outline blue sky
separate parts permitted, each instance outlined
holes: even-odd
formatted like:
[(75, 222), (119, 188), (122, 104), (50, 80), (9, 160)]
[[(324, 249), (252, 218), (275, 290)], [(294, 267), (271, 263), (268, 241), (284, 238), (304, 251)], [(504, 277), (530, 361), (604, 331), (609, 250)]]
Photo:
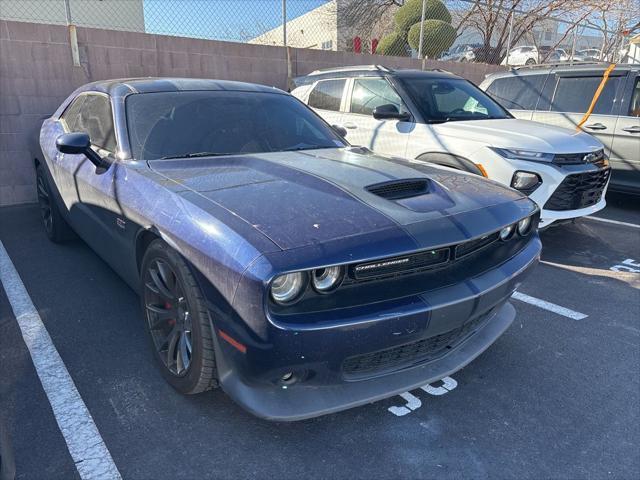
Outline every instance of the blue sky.
[[(233, 41), (245, 41), (282, 24), (282, 0), (144, 0), (145, 27), (147, 32), (154, 33)], [(287, 19), (290, 20), (322, 5), (328, 0), (287, 0)]]

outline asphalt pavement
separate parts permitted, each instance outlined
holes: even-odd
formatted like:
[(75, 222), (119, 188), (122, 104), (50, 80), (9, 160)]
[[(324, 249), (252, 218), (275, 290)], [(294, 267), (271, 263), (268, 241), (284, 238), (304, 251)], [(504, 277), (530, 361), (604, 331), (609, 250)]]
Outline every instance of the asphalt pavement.
[[(79, 239), (60, 246), (50, 243), (45, 237), (35, 205), (0, 208), (0, 238), (123, 478), (148, 479), (199, 478), (471, 478), (640, 478), (640, 227), (585, 219), (543, 232), (543, 262), (520, 289), (529, 301), (512, 300), (519, 314), (511, 328), (477, 360), (442, 382), (363, 407), (302, 422), (276, 423), (260, 420), (243, 411), (221, 391), (182, 397), (166, 384), (155, 367), (144, 329), (137, 295)], [(0, 420), (8, 429), (12, 441), (19, 479), (78, 478), (77, 469), (67, 447), (4, 292), (0, 287)], [(640, 226), (640, 201), (614, 196), (599, 217)], [(564, 315), (564, 310), (586, 315), (581, 321)]]

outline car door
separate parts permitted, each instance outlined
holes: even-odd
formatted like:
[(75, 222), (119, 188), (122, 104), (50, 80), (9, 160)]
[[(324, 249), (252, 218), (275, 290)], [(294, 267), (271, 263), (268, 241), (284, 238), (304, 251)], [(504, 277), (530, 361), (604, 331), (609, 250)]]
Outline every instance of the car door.
[(385, 77), (360, 77), (351, 79), (347, 92), (347, 110), (343, 117), (342, 126), (346, 128), (348, 132), (347, 139), (351, 144), (364, 146), (378, 153), (399, 156), (405, 156), (409, 135), (415, 126), (414, 120), (404, 121), (395, 119), (381, 120), (373, 118), (373, 112), (376, 107), (390, 104), (395, 105), (400, 112), (409, 112), (409, 110), (391, 83)]
[(640, 75), (630, 75), (628, 79), (629, 87), (624, 96), (624, 102), (621, 107), (620, 114), (616, 122), (610, 157), (613, 169), (612, 182), (616, 187), (640, 189)]
[(329, 124), (341, 126), (343, 115), (342, 111), (343, 101), (343, 96), (347, 82), (347, 79), (328, 79), (320, 80), (315, 83), (310, 92), (306, 103), (312, 108)]
[(101, 92), (82, 93), (61, 116), (61, 122), (65, 132), (84, 132), (89, 134), (93, 149), (102, 157), (108, 160), (110, 164), (108, 169), (99, 170), (82, 154), (63, 154), (59, 152), (55, 158), (55, 177), (68, 212), (70, 221), (74, 229), (87, 243), (117, 271), (121, 271), (124, 256), (121, 248), (126, 242), (123, 236), (126, 224), (118, 197), (118, 183), (122, 184), (125, 174), (123, 165), (116, 161), (115, 153), (117, 148), (112, 109), (109, 96)]
[[(536, 110), (533, 116), (533, 120), (566, 128), (574, 131), (588, 110), (596, 91), (602, 80), (602, 71), (592, 71), (582, 72), (573, 70), (551, 74), (546, 84)], [(608, 154), (612, 146), (616, 122), (625, 82), (626, 72), (612, 72), (596, 103), (592, 113), (586, 123), (582, 126), (582, 130), (593, 135), (604, 144)]]

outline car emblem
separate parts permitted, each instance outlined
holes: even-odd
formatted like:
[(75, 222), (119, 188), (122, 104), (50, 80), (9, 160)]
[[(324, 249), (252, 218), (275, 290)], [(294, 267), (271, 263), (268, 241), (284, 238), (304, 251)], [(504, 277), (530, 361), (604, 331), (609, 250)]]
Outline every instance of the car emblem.
[(583, 156), (583, 161), (586, 163), (591, 163), (595, 162), (598, 158), (599, 156), (595, 153), (589, 153)]

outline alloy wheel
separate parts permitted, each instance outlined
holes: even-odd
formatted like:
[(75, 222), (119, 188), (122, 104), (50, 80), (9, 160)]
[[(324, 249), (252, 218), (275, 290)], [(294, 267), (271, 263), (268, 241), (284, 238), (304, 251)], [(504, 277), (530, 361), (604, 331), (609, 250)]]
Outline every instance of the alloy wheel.
[(173, 374), (179, 376), (186, 375), (192, 360), (192, 333), (191, 320), (188, 303), (185, 297), (184, 291), (175, 273), (168, 263), (161, 259), (154, 259), (145, 272), (145, 286), (144, 299), (146, 318), (156, 351), (166, 368)]

